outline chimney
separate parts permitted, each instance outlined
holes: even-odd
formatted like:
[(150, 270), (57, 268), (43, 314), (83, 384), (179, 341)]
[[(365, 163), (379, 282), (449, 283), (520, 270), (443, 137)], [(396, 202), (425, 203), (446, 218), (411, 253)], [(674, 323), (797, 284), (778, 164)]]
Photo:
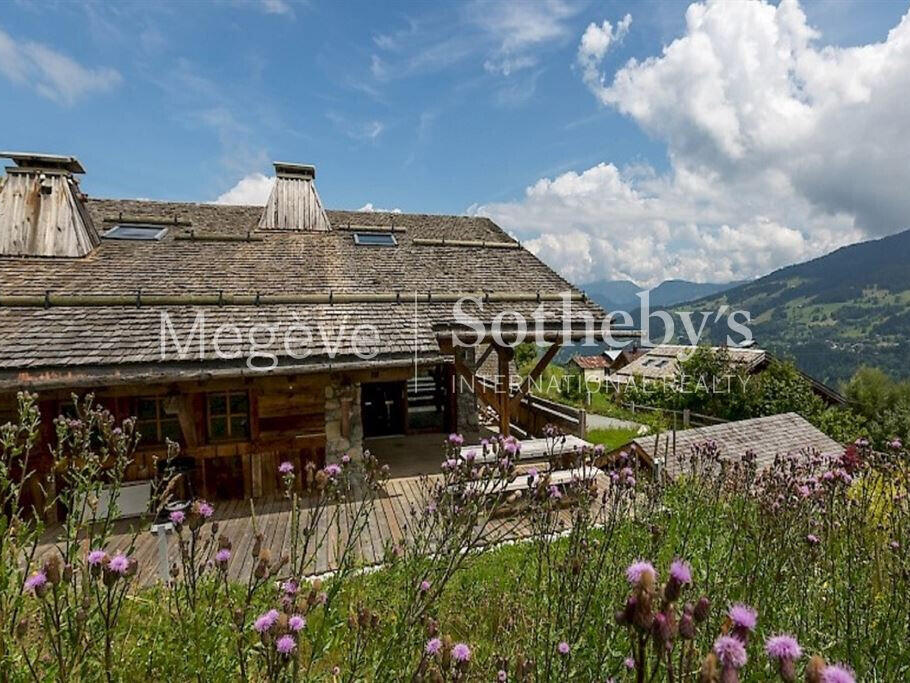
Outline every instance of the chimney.
[(315, 186), (315, 166), (295, 163), (274, 162), (276, 180), (259, 222), (259, 229), (267, 230), (327, 231), (331, 228)]
[(6, 176), (0, 188), (0, 256), (82, 257), (92, 252), (99, 243), (99, 238), (74, 175), (86, 172), (75, 157), (15, 152), (0, 152), (0, 157), (10, 158), (17, 164), (6, 168)]

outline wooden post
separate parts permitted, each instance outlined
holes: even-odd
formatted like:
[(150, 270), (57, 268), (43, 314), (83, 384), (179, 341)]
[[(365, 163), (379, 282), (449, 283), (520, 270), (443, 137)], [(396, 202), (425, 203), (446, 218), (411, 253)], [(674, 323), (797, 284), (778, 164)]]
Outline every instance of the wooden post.
[(499, 424), (500, 432), (504, 437), (508, 437), (510, 433), (510, 410), (511, 406), (510, 387), (510, 372), (509, 363), (512, 353), (512, 348), (503, 346), (497, 346), (496, 351), (498, 359), (498, 373), (501, 383), (499, 401), (500, 408), (499, 415)]
[(683, 410), (683, 428), (685, 429), (689, 428), (690, 422), (690, 410), (687, 408)]

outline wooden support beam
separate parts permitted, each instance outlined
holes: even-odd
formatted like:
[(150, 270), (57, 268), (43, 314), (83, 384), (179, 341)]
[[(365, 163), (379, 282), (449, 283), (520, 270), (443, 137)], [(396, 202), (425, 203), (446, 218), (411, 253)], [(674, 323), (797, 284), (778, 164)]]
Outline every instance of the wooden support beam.
[(484, 351), (479, 358), (475, 361), (475, 368), (478, 372), (482, 366), (489, 356), (494, 350), (496, 344), (491, 343)]
[(537, 380), (561, 348), (561, 344), (558, 341), (549, 347), (522, 383), (517, 392), (511, 399), (513, 411), (517, 409), (522, 399), (529, 391), (532, 382)]
[(463, 378), (470, 383), (474, 394), (481, 402), (499, 412), (500, 407), (498, 398), (495, 393), (484, 384), (480, 380), (471, 369), (466, 366), (458, 354), (455, 354), (455, 367), (456, 391), (457, 389), (457, 382), (459, 377)]
[(510, 414), (511, 410), (510, 391), (510, 369), (509, 364), (514, 353), (511, 347), (496, 345), (496, 351), (498, 358), (498, 379), (502, 381), (501, 387), (498, 386), (500, 393), (498, 397), (500, 406), (499, 411), (499, 424), (500, 434), (505, 437), (508, 437), (510, 432)]

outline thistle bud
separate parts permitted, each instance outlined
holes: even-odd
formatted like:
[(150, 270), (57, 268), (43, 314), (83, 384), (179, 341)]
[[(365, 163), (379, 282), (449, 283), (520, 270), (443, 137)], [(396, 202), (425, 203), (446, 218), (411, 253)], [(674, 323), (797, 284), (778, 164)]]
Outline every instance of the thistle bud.
[(699, 683), (715, 683), (719, 680), (718, 661), (716, 655), (712, 652), (705, 657), (700, 670), (698, 679)]
[(63, 581), (66, 583), (70, 583), (73, 577), (74, 570), (71, 564), (67, 563), (63, 568)]
[(27, 618), (23, 616), (19, 621), (16, 626), (15, 634), (17, 638), (21, 639), (25, 637), (28, 633), (29, 623)]
[(259, 556), (262, 548), (263, 536), (261, 532), (256, 534), (252, 548), (251, 553), (252, 557), (256, 560)]
[(824, 659), (817, 655), (811, 657), (805, 671), (805, 677), (806, 683), (823, 683), (823, 673), (826, 666)]
[(706, 596), (702, 596), (697, 602), (693, 611), (693, 617), (696, 623), (702, 623), (708, 618), (710, 610), (710, 601)]
[(686, 640), (693, 640), (695, 637), (695, 624), (693, 616), (690, 612), (686, 611), (682, 616), (679, 622), (679, 633), (681, 637)]
[(51, 555), (45, 562), (43, 567), (43, 571), (49, 583), (54, 586), (58, 585), (61, 581), (62, 577), (61, 572), (61, 562), (59, 556), (55, 555)]

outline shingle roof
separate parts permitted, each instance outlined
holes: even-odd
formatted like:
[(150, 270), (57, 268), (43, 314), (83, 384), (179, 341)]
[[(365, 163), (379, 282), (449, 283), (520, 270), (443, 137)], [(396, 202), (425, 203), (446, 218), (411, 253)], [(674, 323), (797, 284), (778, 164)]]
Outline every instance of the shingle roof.
[(580, 368), (585, 369), (594, 369), (607, 368), (612, 364), (612, 360), (603, 355), (588, 356), (574, 355), (571, 360), (574, 363)]
[[(0, 295), (134, 295), (140, 288), (143, 295), (260, 295), (402, 292), (402, 303), (350, 303), (204, 307), (102, 306), (98, 307), (0, 308), (0, 370), (8, 382), (47, 374), (50, 367), (62, 372), (95, 373), (109, 366), (160, 363), (161, 312), (167, 312), (185, 337), (199, 311), (204, 310), (208, 336), (221, 322), (254, 321), (284, 325), (299, 321), (333, 331), (345, 326), (336, 357), (351, 353), (350, 339), (353, 328), (360, 323), (374, 324), (380, 332), (377, 361), (414, 353), (430, 358), (439, 354), (432, 325), (451, 322), (452, 304), (407, 302), (408, 293), (481, 292), (560, 293), (572, 287), (525, 249), (417, 244), (415, 240), (461, 240), (500, 243), (515, 241), (488, 218), (337, 211), (326, 212), (334, 228), (328, 232), (256, 231), (262, 207), (93, 199), (86, 202), (97, 228), (111, 227), (117, 218), (173, 220), (166, 236), (159, 241), (104, 240), (91, 255), (76, 260), (0, 257)], [(359, 225), (395, 227), (397, 248), (355, 246), (351, 230)], [(530, 316), (537, 302), (484, 304), (480, 317), (487, 320), (507, 308)], [(279, 352), (282, 363), (325, 362), (325, 347), (317, 337), (309, 346), (313, 355), (301, 362)], [(606, 313), (592, 302), (572, 301), (573, 311), (602, 319)], [(253, 237), (253, 241), (210, 241), (183, 239), (192, 231), (194, 235)], [(560, 302), (544, 303), (547, 319), (561, 321)], [(216, 361), (207, 355), (204, 364)]]
[(766, 417), (756, 418), (680, 431), (675, 434), (676, 457), (672, 456), (673, 436), (668, 434), (635, 438), (631, 443), (650, 461), (657, 451), (657, 461), (671, 478), (685, 470), (693, 447), (713, 441), (718, 445), (722, 458), (737, 460), (750, 451), (756, 455), (756, 466), (760, 469), (769, 466), (777, 455), (796, 455), (808, 450), (815, 450), (826, 456), (840, 456), (845, 449), (796, 413), (787, 413)]
[[(656, 379), (671, 378), (676, 375), (680, 359), (684, 358), (698, 347), (686, 345), (660, 345), (650, 349), (621, 369), (617, 370), (612, 377), (619, 382), (625, 381), (633, 377), (641, 377), (649, 379)], [(768, 357), (764, 350), (751, 348), (744, 348), (724, 347), (732, 362), (740, 366), (748, 372), (760, 366)], [(715, 351), (722, 347), (713, 347)]]

